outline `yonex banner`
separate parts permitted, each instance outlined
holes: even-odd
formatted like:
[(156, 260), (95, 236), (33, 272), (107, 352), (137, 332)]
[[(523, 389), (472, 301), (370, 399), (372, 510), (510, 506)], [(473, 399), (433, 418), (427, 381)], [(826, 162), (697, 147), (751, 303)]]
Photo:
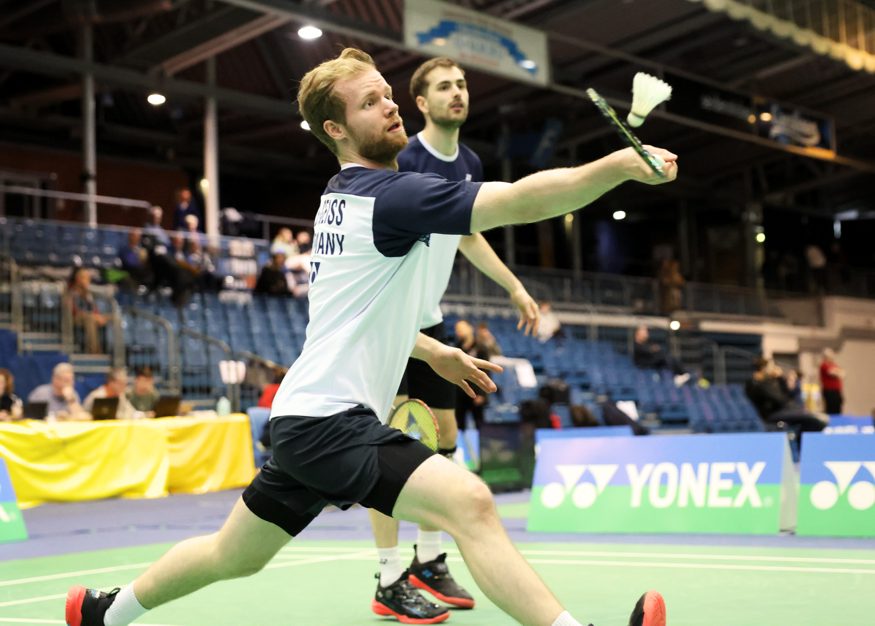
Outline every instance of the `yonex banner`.
[(579, 439), (573, 440), (549, 439), (541, 441), (533, 484), (528, 530), (567, 532), (615, 532), (775, 533), (791, 524), (795, 510), (792, 464), (785, 436), (780, 433)]
[(549, 60), (546, 36), (543, 32), (457, 6), (433, 0), (405, 0), (404, 25), (405, 44), (420, 51), (427, 56), (448, 56), (465, 65), (504, 75), (510, 78), (546, 85), (549, 80)]
[(538, 446), (546, 440), (565, 439), (609, 437), (630, 437), (634, 436), (633, 429), (629, 426), (598, 426), (594, 427), (585, 427), (554, 429), (539, 429), (535, 431), (535, 442)]
[(0, 543), (27, 539), (27, 533), (22, 515), (18, 507), (16, 499), (4, 460), (0, 457)]
[(807, 433), (803, 436), (797, 535), (845, 536), (875, 536), (875, 436), (869, 435), (830, 436), (817, 433)]
[(823, 430), (823, 434), (838, 434), (842, 435), (855, 434), (875, 434), (875, 425), (871, 416), (860, 416), (830, 415), (829, 425)]

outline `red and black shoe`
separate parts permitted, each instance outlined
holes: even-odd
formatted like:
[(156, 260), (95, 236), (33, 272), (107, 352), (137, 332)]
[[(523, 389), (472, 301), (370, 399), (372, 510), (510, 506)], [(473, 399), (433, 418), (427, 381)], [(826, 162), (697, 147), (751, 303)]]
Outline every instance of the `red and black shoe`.
[(656, 591), (648, 591), (640, 597), (635, 606), (629, 620), (629, 626), (666, 626), (666, 608), (664, 600), (660, 593)]
[(475, 604), (473, 597), (455, 581), (449, 571), (446, 562), (447, 553), (443, 553), (433, 560), (421, 564), (416, 555), (409, 569), (409, 580), (412, 585), (427, 592), (442, 602), (458, 608), (469, 609), (473, 608)]
[(104, 626), (104, 616), (108, 609), (114, 601), (120, 589), (116, 588), (108, 593), (80, 586), (74, 586), (68, 591), (65, 608), (66, 626)]
[(442, 622), (448, 619), (450, 615), (446, 608), (430, 602), (413, 587), (408, 580), (408, 573), (406, 570), (399, 579), (390, 585), (383, 587), (378, 583), (376, 592), (371, 604), (372, 611), (379, 616), (392, 617), (405, 624), (433, 624)]

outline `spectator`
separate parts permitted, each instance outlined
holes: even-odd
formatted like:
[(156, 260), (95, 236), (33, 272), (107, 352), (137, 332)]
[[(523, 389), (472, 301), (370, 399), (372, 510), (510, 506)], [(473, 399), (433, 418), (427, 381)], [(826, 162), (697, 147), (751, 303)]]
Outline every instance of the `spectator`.
[(16, 419), (20, 419), (22, 414), (22, 402), (14, 393), (14, 378), (12, 374), (8, 369), (0, 368), (0, 422), (10, 421)]
[(159, 399), (159, 395), (155, 388), (153, 374), (150, 368), (146, 367), (137, 370), (135, 376), (133, 388), (128, 397), (130, 403), (134, 410), (141, 412), (150, 417), (154, 415), (153, 411), (155, 405)]
[(823, 351), (822, 360), (819, 370), (822, 391), (826, 413), (832, 415), (837, 414), (841, 414), (843, 403), (843, 379), (845, 376), (845, 371), (836, 364), (835, 357), (836, 355), (832, 349), (827, 348)]
[(770, 359), (758, 358), (754, 363), (755, 372), (746, 385), (745, 392), (764, 422), (771, 424), (785, 423), (803, 432), (819, 432), (828, 424), (829, 418), (826, 414), (809, 412), (800, 404), (793, 401), (789, 394), (782, 370)]
[(295, 297), (304, 297), (309, 291), (310, 268), (311, 248), (311, 237), (309, 231), (301, 230), (296, 237), (296, 241), (299, 251), (297, 256), (286, 259), (286, 267), (291, 271), (291, 277), (290, 286), (292, 293)]
[(296, 241), (293, 237), (293, 233), (291, 229), (286, 227), (281, 227), (277, 233), (271, 244), (270, 249), (271, 254), (278, 252), (283, 252), (288, 260), (300, 254), (300, 250)]
[(286, 260), (284, 252), (273, 252), (270, 261), (263, 267), (260, 273), (253, 292), (274, 296), (288, 296), (292, 295), (287, 277)]
[[(163, 218), (163, 208), (157, 205), (153, 205), (150, 210), (147, 221), (143, 228), (144, 241), (142, 245), (151, 253), (164, 254), (170, 245), (170, 239), (162, 224)], [(163, 246), (163, 251), (160, 246)]]
[(675, 386), (681, 387), (690, 379), (690, 375), (677, 360), (667, 354), (663, 347), (649, 338), (649, 329), (641, 324), (635, 331), (633, 351), (633, 361), (637, 367), (645, 369), (670, 369), (674, 375)]
[(142, 230), (135, 228), (129, 231), (127, 244), (121, 247), (118, 252), (118, 256), (121, 262), (121, 266), (128, 274), (131, 283), (136, 286), (143, 285), (151, 285), (153, 281), (152, 271), (150, 266), (148, 250), (142, 244)]
[(540, 305), (540, 319), (537, 330), (537, 334), (539, 341), (543, 343), (560, 334), (561, 330), (561, 324), (556, 314), (552, 311), (552, 307), (551, 303), (547, 301), (543, 301)]
[(105, 384), (95, 389), (88, 395), (83, 403), (84, 410), (90, 413), (92, 412), (95, 399), (102, 398), (118, 398), (119, 401), (116, 413), (116, 419), (131, 419), (136, 416), (134, 408), (129, 401), (126, 394), (128, 381), (128, 376), (125, 368), (113, 368), (107, 374), (106, 380)]
[(98, 310), (94, 297), (90, 290), (91, 280), (91, 273), (89, 269), (81, 267), (73, 268), (64, 296), (65, 303), (72, 316), (74, 327), (80, 327), (84, 334), (84, 348), (86, 352), (93, 354), (101, 354), (101, 329), (109, 322), (109, 317)]
[(669, 316), (675, 311), (681, 308), (682, 300), (682, 292), (685, 282), (683, 277), (680, 272), (678, 261), (671, 259), (663, 259), (658, 273), (658, 280), (660, 292), (661, 307), (661, 311), (663, 315)]
[(502, 351), (496, 339), (489, 329), (486, 322), (480, 322), (477, 327), (475, 337), (479, 354), (485, 355), (477, 358), (490, 359), (495, 356), (502, 356)]
[(29, 403), (47, 402), (47, 419), (63, 421), (69, 420), (82, 421), (91, 419), (90, 414), (83, 409), (79, 396), (74, 387), (74, 368), (68, 363), (59, 363), (53, 369), (51, 382), (39, 386), (32, 390), (27, 399)]
[[(456, 402), (455, 413), (457, 425), (460, 431), (465, 429), (468, 412), (472, 415), (475, 425), (479, 431), (484, 419), (484, 412), (488, 402), (486, 394), (475, 384), (470, 385), (477, 395), (473, 398), (470, 397), (459, 388), (456, 392)], [(467, 320), (459, 320), (455, 325), (456, 346), (471, 356), (488, 359), (488, 347), (478, 344), (474, 329)]]
[(197, 202), (193, 197), (190, 188), (184, 188), (179, 191), (178, 196), (179, 199), (175, 209), (173, 227), (174, 230), (183, 230), (186, 226), (186, 218), (189, 216), (194, 216), (200, 224), (202, 218)]
[(273, 378), (272, 382), (265, 385), (257, 404), (258, 407), (271, 408), (272, 404), (283, 378), (287, 372), (287, 368), (279, 367), (275, 367), (273, 373)]
[(182, 230), (186, 239), (190, 242), (196, 242), (200, 245), (203, 246), (205, 242), (205, 237), (199, 230), (199, 219), (194, 215), (187, 215), (185, 218), (184, 228)]
[(222, 277), (216, 274), (216, 268), (211, 256), (208, 251), (204, 250), (200, 237), (188, 238), (188, 252), (186, 255), (186, 260), (187, 266), (193, 274), (196, 288), (199, 290), (213, 292), (221, 290), (224, 280)]

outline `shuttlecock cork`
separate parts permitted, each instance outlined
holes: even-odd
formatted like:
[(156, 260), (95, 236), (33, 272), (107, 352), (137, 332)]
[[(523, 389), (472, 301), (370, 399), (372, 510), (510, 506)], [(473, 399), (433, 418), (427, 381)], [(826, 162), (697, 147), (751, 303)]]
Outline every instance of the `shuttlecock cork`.
[(643, 124), (647, 115), (657, 106), (671, 97), (672, 88), (669, 84), (654, 76), (639, 71), (633, 78), (633, 100), (631, 110), (627, 117), (627, 121), (631, 127), (638, 127)]

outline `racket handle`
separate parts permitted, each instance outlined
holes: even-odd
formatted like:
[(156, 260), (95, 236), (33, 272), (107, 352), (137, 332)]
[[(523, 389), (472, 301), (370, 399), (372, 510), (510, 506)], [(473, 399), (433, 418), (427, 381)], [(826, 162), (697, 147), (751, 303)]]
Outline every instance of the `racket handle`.
[(648, 152), (648, 157), (652, 167), (656, 169), (658, 174), (662, 177), (666, 176), (663, 169), (665, 162), (660, 156)]

